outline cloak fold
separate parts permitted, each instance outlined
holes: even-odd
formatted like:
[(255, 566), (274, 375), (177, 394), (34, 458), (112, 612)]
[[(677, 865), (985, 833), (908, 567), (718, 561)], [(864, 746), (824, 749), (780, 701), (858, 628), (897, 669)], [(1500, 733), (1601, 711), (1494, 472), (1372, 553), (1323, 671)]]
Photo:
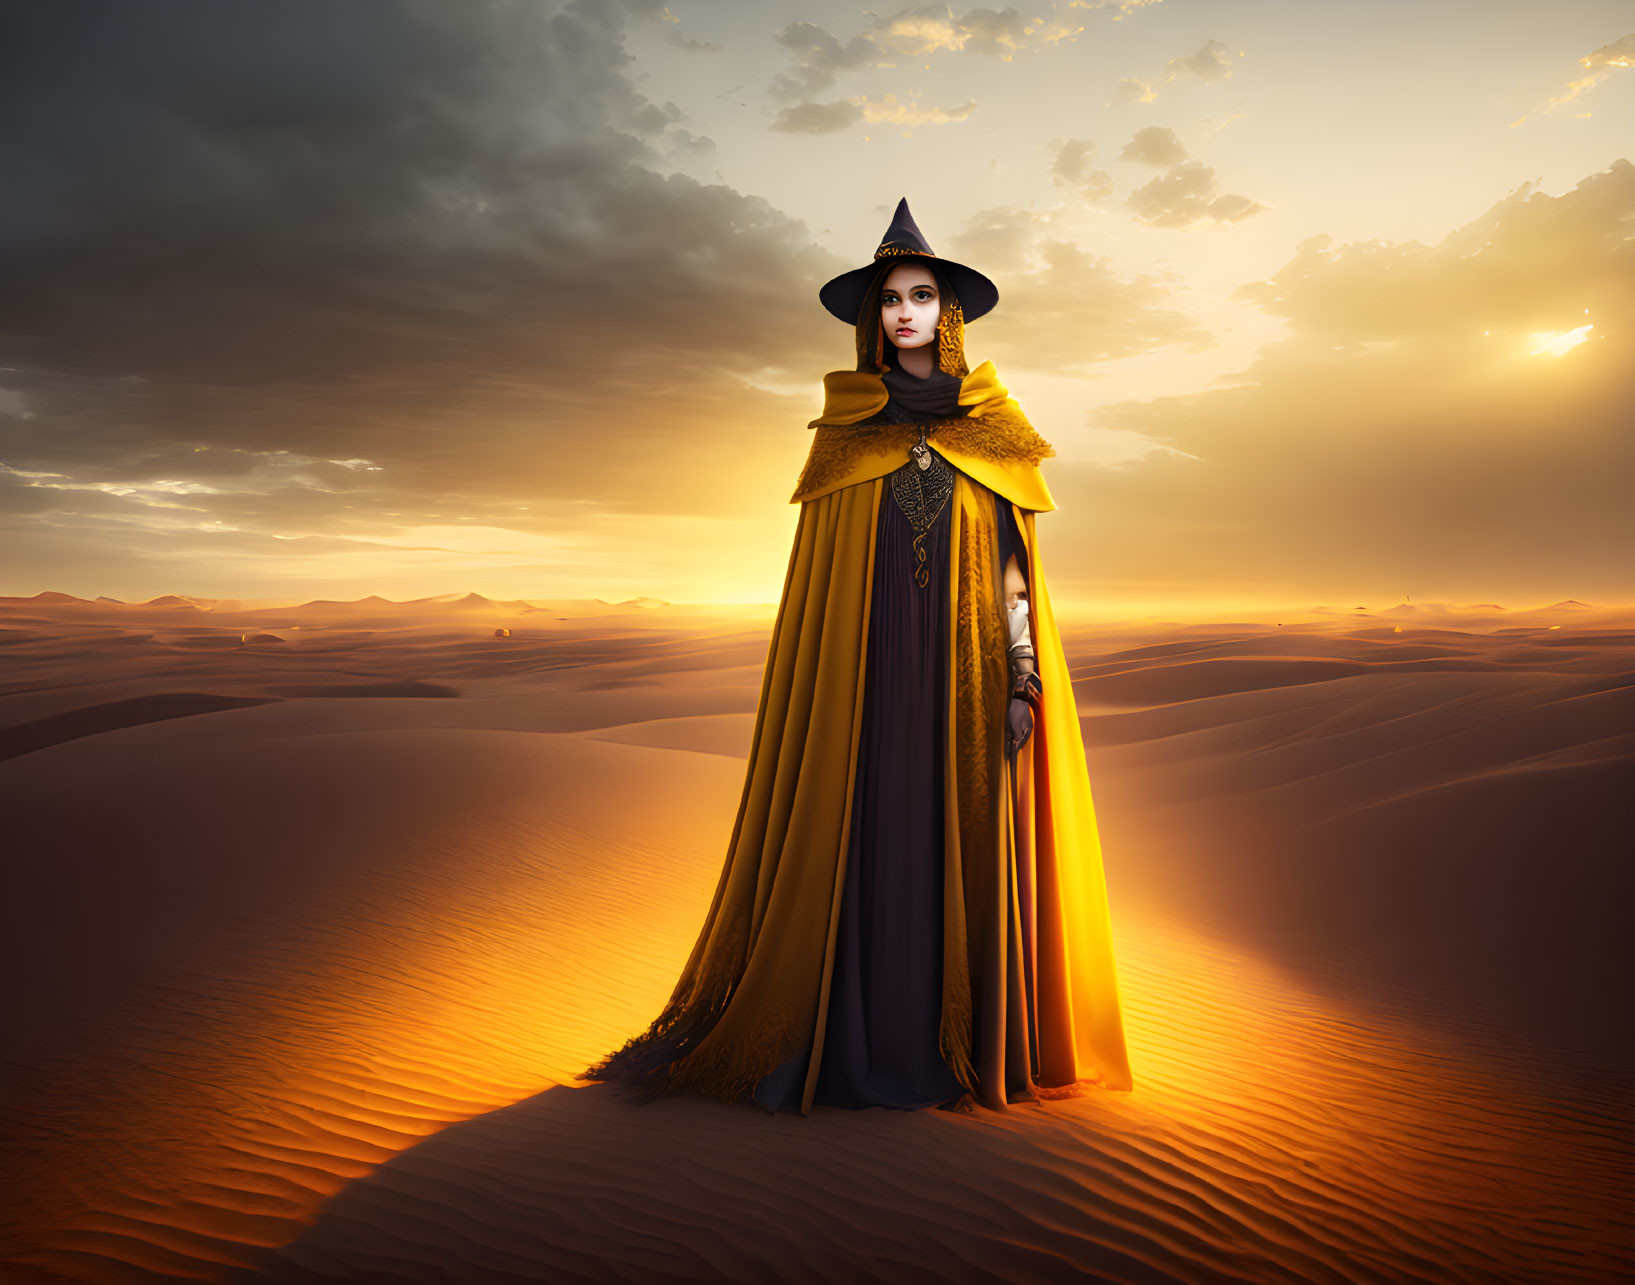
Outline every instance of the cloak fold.
[[(1072, 686), (1047, 588), (1035, 530), (1035, 512), (1054, 507), (1036, 464), (1050, 449), (1031, 429), (986, 364), (967, 378), (971, 415), (929, 441), (957, 470), (946, 591), (950, 594), (945, 789), (942, 1005), (939, 1048), (956, 1077), (987, 1107), (1025, 1098), (1072, 1095), (1086, 1082), (1124, 1091), (1131, 1088), (1100, 848)], [(686, 1090), (738, 1101), (786, 1060), (809, 1049), (800, 1112), (810, 1113), (821, 1060), (840, 913), (865, 691), (875, 534), (888, 473), (907, 457), (898, 424), (871, 433), (816, 442), (794, 499), (802, 506), (766, 664), (738, 817), (708, 915), (669, 1002), (647, 1030), (576, 1078), (629, 1084), (641, 1101)], [(1003, 748), (1008, 685), (996, 503), (1008, 503), (1025, 546), (1036, 665), (1045, 691), (1032, 738), (1011, 763)], [(854, 397), (865, 418), (879, 377), (840, 371), (846, 378), (829, 396)]]

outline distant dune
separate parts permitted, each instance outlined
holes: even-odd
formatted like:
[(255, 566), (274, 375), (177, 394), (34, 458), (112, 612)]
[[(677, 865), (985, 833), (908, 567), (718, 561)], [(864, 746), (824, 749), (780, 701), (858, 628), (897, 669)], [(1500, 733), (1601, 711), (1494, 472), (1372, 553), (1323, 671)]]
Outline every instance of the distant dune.
[(640, 1106), (570, 1076), (645, 1024), (667, 995), (707, 906), (732, 827), (771, 623), (770, 606), (718, 609), (657, 602), (491, 602), (476, 595), (253, 608), (169, 594), (141, 604), (46, 594), (1, 600), (0, 791), (11, 894), (0, 901), (4, 1010), (0, 1280), (696, 1280), (1611, 1281), (1635, 1274), (1631, 844), (1635, 831), (1635, 609), (1585, 605), (1326, 607), (1221, 623), (1069, 620), (1064, 624), (1107, 866), (1136, 1090), (971, 1115), (818, 1109), (806, 1120), (689, 1097)]

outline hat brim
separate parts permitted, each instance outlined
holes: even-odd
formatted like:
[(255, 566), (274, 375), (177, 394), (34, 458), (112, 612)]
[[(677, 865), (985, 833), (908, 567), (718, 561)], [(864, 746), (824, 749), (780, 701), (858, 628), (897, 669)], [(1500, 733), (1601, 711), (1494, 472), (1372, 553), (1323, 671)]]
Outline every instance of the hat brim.
[[(988, 313), (998, 302), (998, 290), (994, 283), (980, 272), (960, 263), (931, 255), (905, 254), (892, 256), (889, 262), (894, 266), (899, 263), (920, 261), (934, 266), (946, 275), (958, 298), (964, 320), (970, 322)], [(869, 287), (885, 260), (875, 260), (867, 265), (841, 274), (828, 281), (819, 291), (820, 301), (831, 314), (849, 325), (855, 325)]]

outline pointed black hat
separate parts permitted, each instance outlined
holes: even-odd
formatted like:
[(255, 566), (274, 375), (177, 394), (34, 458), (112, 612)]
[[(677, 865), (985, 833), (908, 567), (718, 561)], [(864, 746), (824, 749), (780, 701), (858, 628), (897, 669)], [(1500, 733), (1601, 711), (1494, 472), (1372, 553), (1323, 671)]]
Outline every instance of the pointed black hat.
[(904, 197), (899, 203), (871, 263), (833, 278), (820, 289), (819, 299), (830, 313), (850, 325), (855, 325), (865, 298), (883, 260), (928, 260), (944, 273), (958, 298), (965, 322), (969, 322), (989, 312), (998, 301), (998, 289), (987, 276), (963, 264), (933, 254), (910, 212)]

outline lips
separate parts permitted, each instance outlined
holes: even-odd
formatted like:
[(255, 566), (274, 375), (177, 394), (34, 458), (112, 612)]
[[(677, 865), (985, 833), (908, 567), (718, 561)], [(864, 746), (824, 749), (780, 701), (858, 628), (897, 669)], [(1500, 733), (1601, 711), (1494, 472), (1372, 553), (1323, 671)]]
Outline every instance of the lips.
[(916, 332), (911, 328), (905, 327), (899, 327), (895, 333), (899, 335), (910, 335)]

